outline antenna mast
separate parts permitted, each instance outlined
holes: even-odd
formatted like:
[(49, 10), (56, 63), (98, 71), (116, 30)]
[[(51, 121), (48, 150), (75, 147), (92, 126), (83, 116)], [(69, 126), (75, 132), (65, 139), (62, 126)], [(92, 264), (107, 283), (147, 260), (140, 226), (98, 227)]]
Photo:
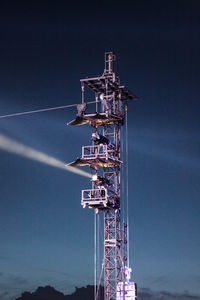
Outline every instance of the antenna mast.
[[(104, 273), (104, 300), (126, 300), (124, 299), (135, 300), (137, 297), (137, 291), (136, 284), (129, 282), (130, 276), (130, 268), (126, 267), (126, 225), (121, 223), (121, 196), (122, 198), (121, 184), (122, 180), (121, 175), (123, 160), (121, 148), (121, 128), (125, 122), (127, 102), (137, 97), (124, 86), (120, 84), (120, 80), (114, 71), (114, 67), (115, 55), (111, 52), (105, 52), (105, 67), (102, 76), (81, 79), (82, 103), (77, 105), (77, 117), (67, 125), (78, 125), (89, 124), (91, 131), (91, 145), (82, 147), (82, 156), (68, 165), (73, 166), (89, 166), (92, 180), (92, 187), (89, 189), (82, 190), (81, 203), (83, 207), (88, 207), (94, 209), (95, 214), (103, 215), (104, 231), (103, 259)], [(87, 102), (85, 102), (85, 87), (89, 88), (92, 92), (96, 100), (95, 107), (95, 112), (85, 112), (88, 108)], [(95, 300), (99, 299), (98, 290), (95, 286)]]

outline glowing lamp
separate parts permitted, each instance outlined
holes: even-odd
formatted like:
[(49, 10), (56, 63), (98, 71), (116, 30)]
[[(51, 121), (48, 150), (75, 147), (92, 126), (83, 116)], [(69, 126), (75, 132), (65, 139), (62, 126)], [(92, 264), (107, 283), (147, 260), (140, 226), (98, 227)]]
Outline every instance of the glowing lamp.
[(100, 94), (100, 100), (103, 100), (104, 98), (104, 94), (102, 94), (104, 93)]
[(99, 175), (95, 174), (93, 175), (92, 176), (92, 181), (97, 181), (98, 177), (98, 176)]

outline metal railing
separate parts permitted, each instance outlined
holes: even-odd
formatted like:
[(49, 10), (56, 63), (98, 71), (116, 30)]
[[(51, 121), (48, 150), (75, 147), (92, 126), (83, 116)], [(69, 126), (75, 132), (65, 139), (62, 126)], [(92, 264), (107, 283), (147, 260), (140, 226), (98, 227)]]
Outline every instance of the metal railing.
[(116, 152), (115, 150), (111, 149), (106, 145), (100, 144), (101, 145), (83, 146), (82, 149), (82, 159), (89, 159), (102, 158), (106, 159), (113, 158), (111, 159), (117, 158), (115, 154)]
[(99, 205), (106, 206), (108, 201), (108, 196), (107, 189), (104, 187), (98, 187), (100, 188), (92, 189), (82, 190), (82, 194), (81, 203), (83, 206), (84, 207), (87, 205), (94, 205), (98, 206)]

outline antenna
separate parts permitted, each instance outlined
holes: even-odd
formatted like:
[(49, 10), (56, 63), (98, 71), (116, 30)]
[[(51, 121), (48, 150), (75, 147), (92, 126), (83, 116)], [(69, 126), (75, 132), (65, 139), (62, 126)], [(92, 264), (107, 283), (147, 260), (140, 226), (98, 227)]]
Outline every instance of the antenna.
[(111, 52), (106, 52), (105, 55), (105, 65), (104, 74), (112, 74), (114, 71), (114, 67), (115, 55)]
[[(124, 123), (127, 124), (126, 119), (127, 102), (137, 97), (123, 85), (120, 85), (120, 80), (114, 71), (114, 67), (115, 55), (111, 52), (105, 52), (105, 66), (103, 76), (81, 79), (82, 104), (77, 106), (78, 113), (75, 119), (68, 123), (68, 125), (81, 125), (88, 124), (91, 131), (91, 138), (90, 145), (82, 146), (81, 157), (67, 165), (72, 166), (89, 166), (92, 178), (90, 188), (82, 190), (81, 199), (81, 206), (93, 209), (95, 214), (95, 276), (95, 281), (94, 300), (99, 300), (99, 287), (96, 283), (100, 284), (102, 272), (98, 273), (97, 260), (98, 259), (97, 240), (99, 226), (96, 226), (96, 215), (102, 217), (104, 230), (103, 251), (103, 255), (102, 265), (104, 269), (104, 300), (137, 300), (137, 284), (129, 281), (131, 269), (126, 265), (127, 257), (127, 244), (129, 241), (127, 237), (127, 228), (126, 224), (121, 225), (121, 203), (125, 195), (122, 194), (121, 184), (124, 179), (121, 173), (123, 161), (121, 145), (128, 144), (121, 141), (121, 133)], [(88, 106), (84, 101), (86, 88), (90, 89), (93, 99), (96, 99), (95, 107), (95, 111), (88, 111)]]

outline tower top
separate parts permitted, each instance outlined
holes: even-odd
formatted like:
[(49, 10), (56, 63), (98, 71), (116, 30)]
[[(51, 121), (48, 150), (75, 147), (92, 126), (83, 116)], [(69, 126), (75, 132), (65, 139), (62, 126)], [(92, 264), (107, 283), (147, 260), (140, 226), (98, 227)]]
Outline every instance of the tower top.
[(104, 74), (110, 74), (114, 73), (114, 62), (116, 58), (116, 56), (112, 53), (114, 52), (106, 52), (105, 55), (105, 65)]

